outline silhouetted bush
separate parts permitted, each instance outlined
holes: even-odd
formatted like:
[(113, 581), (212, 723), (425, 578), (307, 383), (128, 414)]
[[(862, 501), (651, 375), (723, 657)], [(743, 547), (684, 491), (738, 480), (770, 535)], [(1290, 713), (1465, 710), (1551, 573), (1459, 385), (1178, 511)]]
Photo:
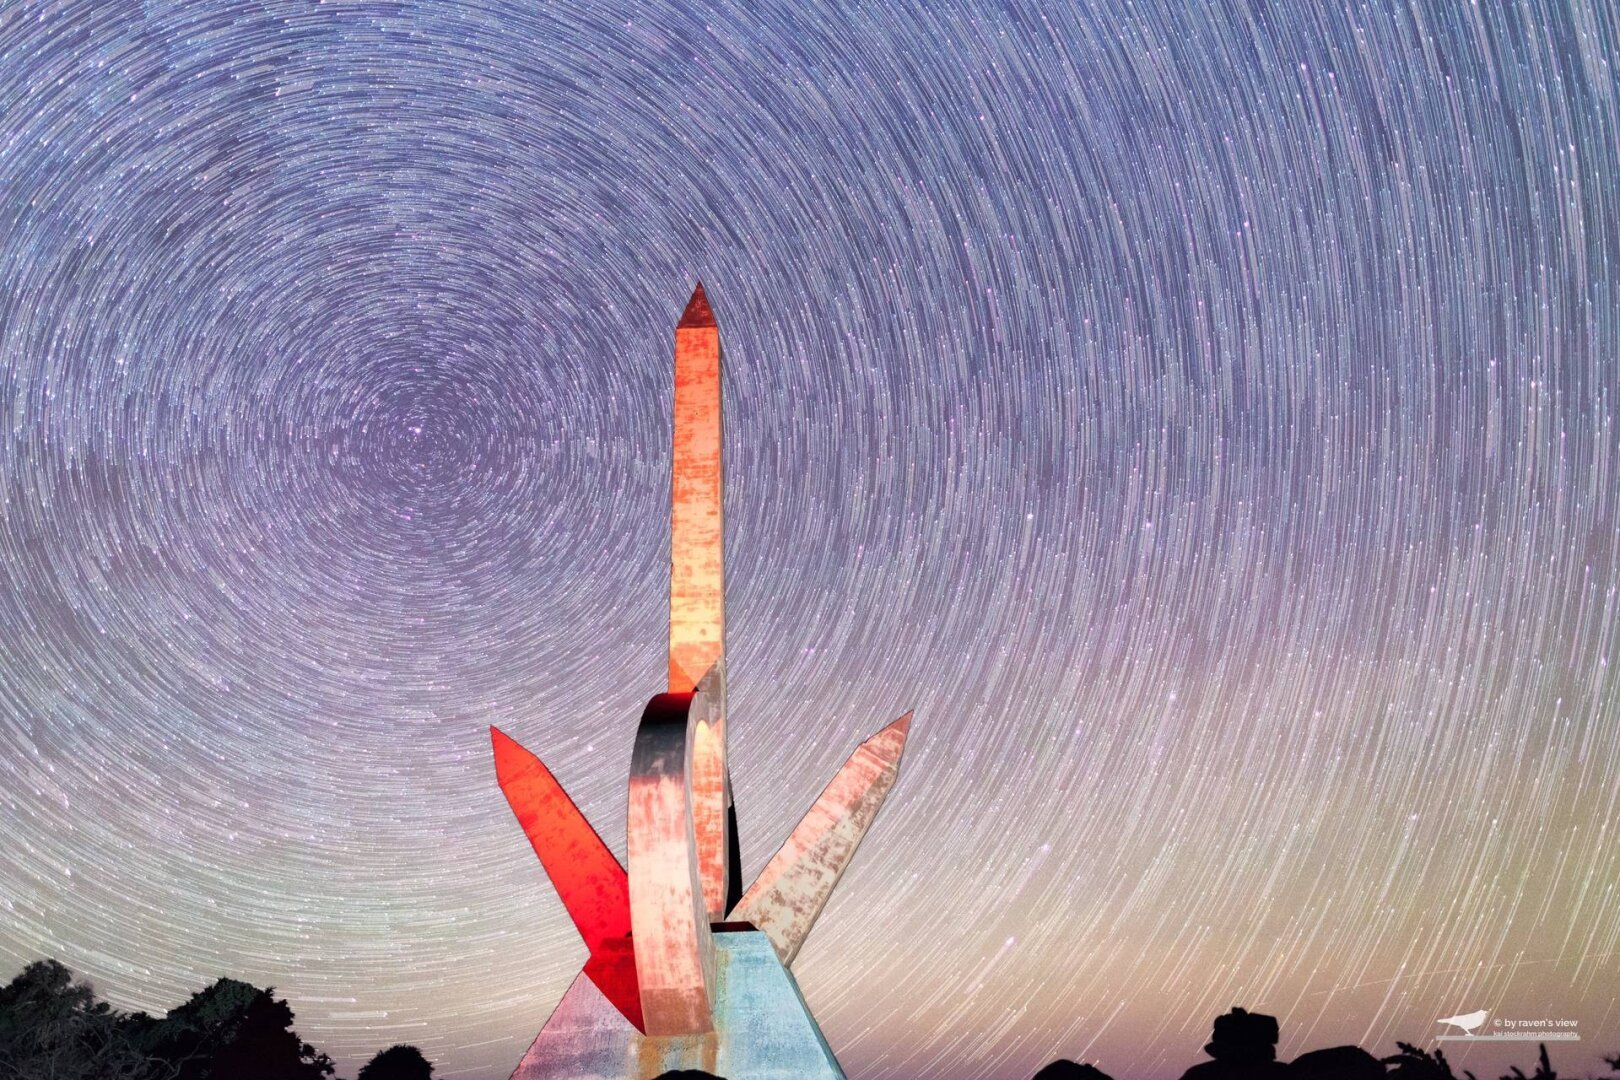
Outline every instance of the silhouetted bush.
[[(1545, 1044), (1541, 1043), (1539, 1047), (1539, 1061), (1535, 1072), (1532, 1080), (1557, 1080), (1557, 1073), (1551, 1068)], [(1511, 1076), (1504, 1076), (1501, 1080), (1526, 1080), (1526, 1075), (1516, 1066), (1511, 1066)]]
[[(1456, 1080), (1442, 1050), (1436, 1049), (1432, 1055), (1411, 1044), (1397, 1041), (1399, 1054), (1382, 1059), (1385, 1065), (1389, 1067), (1388, 1077), (1392, 1080)], [(1472, 1072), (1464, 1071), (1465, 1080), (1476, 1080)]]
[(1340, 1046), (1307, 1052), (1294, 1059), (1288, 1066), (1290, 1076), (1296, 1080), (1382, 1080), (1385, 1076), (1385, 1067), (1376, 1057), (1357, 1046)]
[(1284, 1080), (1291, 1077), (1287, 1067), (1275, 1061), (1275, 1049), (1279, 1033), (1276, 1017), (1250, 1012), (1235, 1005), (1229, 1012), (1214, 1018), (1211, 1041), (1203, 1048), (1214, 1060), (1194, 1065), (1183, 1074), (1182, 1080)]
[(1113, 1079), (1091, 1064), (1077, 1063), (1068, 1059), (1059, 1059), (1042, 1068), (1035, 1076), (1033, 1080), (1111, 1080)]
[(293, 1029), (294, 1014), (287, 1002), (273, 998), (273, 988), (259, 989), (238, 980), (219, 979), (158, 1020), (132, 1018), (131, 1024), (148, 1053), (172, 1068), (173, 1080), (323, 1080), (335, 1071), (329, 1058), (301, 1040)]
[(432, 1080), (433, 1066), (416, 1047), (404, 1044), (397, 1044), (379, 1052), (358, 1073), (357, 1080)]

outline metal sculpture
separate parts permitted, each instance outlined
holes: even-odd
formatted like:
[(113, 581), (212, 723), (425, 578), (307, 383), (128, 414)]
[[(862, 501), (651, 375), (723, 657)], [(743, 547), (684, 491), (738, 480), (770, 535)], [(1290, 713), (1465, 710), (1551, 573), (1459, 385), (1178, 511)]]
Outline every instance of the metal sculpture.
[(623, 1080), (680, 1068), (700, 1069), (738, 1080), (842, 1080), (843, 1075), (788, 969), (895, 781), (912, 717), (908, 713), (860, 744), (747, 891), (741, 887), (736, 816), (726, 758), (721, 353), (717, 323), (700, 283), (676, 326), (668, 690), (646, 706), (634, 743), (628, 799), (628, 873), (541, 761), (501, 732), (491, 727), (498, 782), (589, 950), (588, 960), (513, 1074), (513, 1079)]

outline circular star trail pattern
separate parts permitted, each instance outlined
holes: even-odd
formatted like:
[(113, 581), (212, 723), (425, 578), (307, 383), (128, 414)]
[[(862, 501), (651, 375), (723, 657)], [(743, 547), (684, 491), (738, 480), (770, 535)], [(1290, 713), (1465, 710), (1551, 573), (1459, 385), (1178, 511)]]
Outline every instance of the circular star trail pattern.
[[(1461, 1011), (1577, 1020), (1584, 1042), (1554, 1056), (1573, 1072), (1620, 1047), (1620, 563), (1620, 171), (1616, 12), (1604, 3), (1294, 5), (862, 6), (837, 14), (788, 5), (4, 2), (0, 27), (0, 958), (60, 957), (123, 1008), (167, 1009), (220, 974), (276, 986), (347, 1075), (382, 1045), (417, 1043), (449, 1078), (504, 1078), (583, 960), (583, 949), (494, 785), (486, 727), (494, 722), (540, 753), (619, 849), (633, 724), (664, 675), (672, 323), (701, 277), (724, 334), (733, 756), (747, 872), (759, 868), (856, 741), (910, 707), (917, 717), (900, 784), (794, 970), (848, 1072), (870, 1079), (1016, 1080), (1058, 1055), (1097, 1060), (1119, 1080), (1173, 1075), (1202, 1056), (1211, 1017), (1237, 1003), (1281, 1018), (1283, 1054), (1350, 1041), (1387, 1053)], [(1451, 1053), (1481, 1073), (1524, 1054)]]

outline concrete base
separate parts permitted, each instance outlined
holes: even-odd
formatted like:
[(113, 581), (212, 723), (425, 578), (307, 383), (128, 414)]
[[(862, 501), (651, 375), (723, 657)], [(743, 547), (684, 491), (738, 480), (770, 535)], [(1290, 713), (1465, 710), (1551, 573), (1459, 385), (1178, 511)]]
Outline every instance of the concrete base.
[(715, 954), (714, 1032), (703, 1035), (651, 1037), (640, 1034), (582, 973), (569, 988), (514, 1073), (511, 1080), (650, 1080), (671, 1069), (698, 1069), (729, 1080), (844, 1080), (844, 1075), (808, 1009), (793, 978), (781, 962), (769, 938), (759, 930), (717, 931), (712, 937)]

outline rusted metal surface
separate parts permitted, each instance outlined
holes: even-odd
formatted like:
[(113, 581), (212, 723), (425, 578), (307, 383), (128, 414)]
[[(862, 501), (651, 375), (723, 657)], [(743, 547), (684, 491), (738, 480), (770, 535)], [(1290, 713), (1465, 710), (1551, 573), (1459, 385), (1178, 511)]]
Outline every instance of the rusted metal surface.
[(512, 1080), (650, 1080), (672, 1069), (697, 1069), (733, 1080), (844, 1080), (843, 1073), (790, 973), (783, 967), (767, 937), (756, 930), (715, 933), (716, 967), (713, 1032), (665, 1037), (644, 1035), (626, 1022), (586, 977), (576, 978), (512, 1075)]
[(642, 1024), (642, 1009), (629, 937), (631, 930), (630, 898), (627, 873), (542, 761), (492, 725), (490, 729), (498, 784), (592, 955), (585, 970), (606, 997), (637, 1027)]
[(699, 875), (707, 920), (713, 922), (724, 917), (731, 872), (727, 812), (730, 798), (729, 777), (727, 770), (723, 705), (724, 690), (722, 668), (717, 664), (700, 682), (693, 706), (695, 735), (691, 777), (693, 826)]
[(745, 894), (729, 918), (748, 921), (768, 935), (784, 965), (791, 964), (896, 779), (912, 716), (909, 712), (860, 744)]
[(724, 547), (721, 366), (722, 358), (718, 327), (700, 282), (676, 326), (673, 420), (669, 653), (669, 693), (691, 693), (703, 682), (707, 702), (694, 749), (693, 810), (700, 875), (709, 919), (723, 917), (727, 887), (724, 620)]
[(724, 661), (724, 589), (721, 355), (719, 332), (700, 283), (675, 331), (674, 423), (672, 480), (669, 681), (670, 693), (690, 693), (709, 670)]
[(712, 1030), (710, 990), (713, 967), (709, 922), (704, 905), (692, 821), (692, 757), (698, 729), (693, 700), (702, 694), (658, 694), (646, 707), (634, 744), (628, 801), (629, 897), (635, 960), (646, 1034), (675, 1036)]

